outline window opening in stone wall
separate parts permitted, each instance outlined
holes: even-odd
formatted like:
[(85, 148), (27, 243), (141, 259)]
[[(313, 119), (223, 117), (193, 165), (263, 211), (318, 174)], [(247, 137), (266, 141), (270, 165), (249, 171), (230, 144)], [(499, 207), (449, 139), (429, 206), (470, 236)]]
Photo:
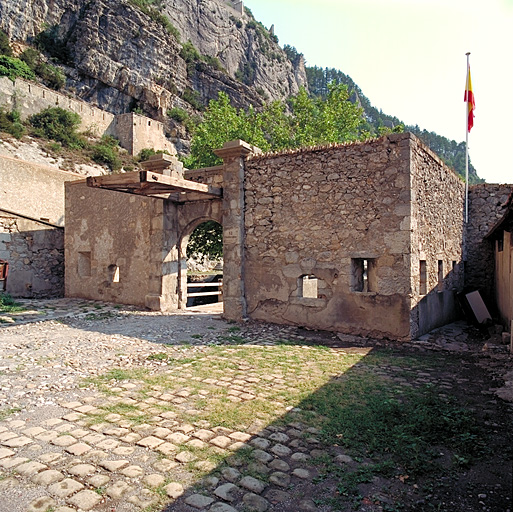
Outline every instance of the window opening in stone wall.
[(420, 294), (422, 295), (426, 295), (427, 293), (427, 264), (426, 260), (420, 260)]
[(318, 294), (319, 280), (313, 275), (304, 275), (299, 278), (298, 283), (298, 296), (304, 298), (318, 298)]
[(190, 235), (186, 248), (187, 264), (187, 307), (218, 302), (223, 302), (222, 288), (223, 284), (223, 228), (218, 222), (211, 220), (199, 224)]
[(443, 260), (438, 260), (438, 291), (443, 291), (444, 272), (443, 267)]
[(109, 265), (108, 269), (110, 282), (117, 283), (120, 281), (120, 275), (119, 268), (118, 266), (113, 264), (114, 265)]
[(359, 258), (353, 258), (351, 263), (352, 267), (351, 269), (352, 283), (352, 290), (356, 292), (377, 292), (377, 278), (375, 268), (375, 259)]
[(79, 277), (91, 277), (91, 252), (78, 252), (78, 273)]

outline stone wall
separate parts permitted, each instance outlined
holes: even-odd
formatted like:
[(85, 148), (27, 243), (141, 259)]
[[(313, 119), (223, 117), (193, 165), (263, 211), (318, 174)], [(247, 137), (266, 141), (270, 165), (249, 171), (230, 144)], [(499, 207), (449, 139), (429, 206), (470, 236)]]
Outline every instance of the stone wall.
[(10, 211), (64, 227), (64, 183), (83, 178), (79, 175), (4, 156), (0, 156), (0, 207)]
[(479, 290), (489, 308), (494, 312), (495, 308), (494, 289), (494, 257), (493, 246), (489, 240), (484, 240), (485, 236), (503, 215), (505, 210), (504, 206), (509, 195), (513, 189), (513, 185), (499, 184), (480, 184), (469, 187), (469, 217), (466, 232), (466, 254), (465, 287), (470, 290)]
[(158, 310), (177, 308), (177, 253), (176, 244), (177, 220), (176, 205), (162, 200), (87, 187), (85, 181), (66, 183), (66, 219), (65, 253), (66, 259), (65, 296), (88, 298), (136, 305)]
[[(245, 187), (245, 280), (248, 316), (258, 319), (364, 335), (408, 339), (410, 332), (410, 273), (409, 262), (410, 240), (410, 178), (409, 135), (393, 135), (369, 142), (305, 150), (289, 153), (253, 157), (246, 164)], [(361, 267), (365, 262), (368, 266), (366, 284)], [(312, 286), (317, 289), (315, 294), (310, 290)]]
[(128, 113), (116, 116), (114, 123), (113, 132), (117, 138), (121, 141), (121, 145), (132, 155), (137, 155), (142, 149), (151, 148), (168, 151), (172, 154), (176, 154), (175, 148), (166, 138), (164, 134), (164, 127), (163, 123), (135, 113)]
[[(462, 291), (464, 278), (463, 257), (463, 228), (464, 184), (460, 178), (443, 163), (441, 159), (419, 141), (415, 136), (411, 137), (411, 181), (412, 199), (411, 234), (412, 318), (411, 328), (412, 338), (455, 320), (459, 314), (456, 302), (456, 293)], [(424, 272), (421, 286), (421, 264)]]
[(0, 258), (9, 261), (9, 272), (6, 291), (14, 297), (54, 297), (63, 295), (64, 287), (64, 235), (62, 227), (56, 226), (0, 209)]

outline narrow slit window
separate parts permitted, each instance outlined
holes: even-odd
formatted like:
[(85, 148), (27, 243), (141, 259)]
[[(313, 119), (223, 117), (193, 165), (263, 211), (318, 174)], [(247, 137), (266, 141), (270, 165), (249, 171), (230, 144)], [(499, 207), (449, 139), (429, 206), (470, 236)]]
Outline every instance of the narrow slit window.
[(502, 236), (501, 238), (497, 239), (497, 250), (498, 252), (502, 252), (504, 247), (504, 240)]
[(443, 260), (438, 260), (438, 291), (443, 291), (444, 271), (443, 264)]
[(426, 295), (427, 293), (427, 264), (426, 260), (420, 260), (420, 294), (422, 295)]
[(117, 265), (110, 265), (108, 268), (109, 276), (109, 280), (114, 283), (118, 283), (120, 281), (120, 277), (119, 268)]

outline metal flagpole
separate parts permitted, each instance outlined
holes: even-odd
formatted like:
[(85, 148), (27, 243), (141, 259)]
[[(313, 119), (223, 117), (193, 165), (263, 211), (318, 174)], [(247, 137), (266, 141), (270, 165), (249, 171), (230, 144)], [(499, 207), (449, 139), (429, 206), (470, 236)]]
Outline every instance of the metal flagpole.
[(466, 101), (465, 105), (466, 113), (465, 120), (466, 118), (466, 156), (465, 161), (466, 165), (465, 174), (465, 223), (468, 223), (468, 180), (469, 164), (468, 149), (469, 127), (468, 122), (469, 108), (468, 110), (470, 96), (469, 83), (469, 58), (470, 52), (466, 52), (467, 60), (466, 89)]

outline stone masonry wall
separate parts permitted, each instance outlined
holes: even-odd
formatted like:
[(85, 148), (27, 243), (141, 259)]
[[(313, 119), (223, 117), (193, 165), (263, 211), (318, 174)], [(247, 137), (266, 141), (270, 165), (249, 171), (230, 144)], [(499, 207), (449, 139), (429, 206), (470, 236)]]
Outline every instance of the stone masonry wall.
[(11, 214), (0, 209), (0, 258), (9, 261), (9, 272), (6, 291), (14, 297), (55, 297), (62, 296), (64, 291), (64, 232), (62, 228), (32, 219)]
[(499, 184), (480, 184), (469, 187), (469, 220), (467, 227), (465, 287), (472, 290), (479, 289), (489, 309), (495, 310), (494, 287), (494, 253), (491, 241), (482, 239), (503, 215), (505, 210), (504, 205), (513, 189), (513, 185)]
[[(374, 141), (271, 155), (256, 156), (246, 162), (245, 179), (245, 263), (244, 270), (248, 317), (257, 319), (357, 334), (405, 339), (410, 336), (410, 182), (410, 134), (394, 134)], [(362, 271), (358, 278), (358, 269), (364, 260), (369, 264), (367, 289), (359, 291)], [(313, 297), (312, 287), (318, 289)]]
[[(458, 176), (443, 163), (441, 159), (420, 142), (416, 137), (412, 135), (411, 142), (412, 156), (411, 175), (412, 205), (411, 230), (412, 234), (411, 261), (412, 289), (412, 338), (455, 320), (458, 314), (455, 294), (463, 289), (463, 226), (464, 184)], [(425, 283), (421, 291), (420, 261), (425, 262)], [(443, 274), (439, 278), (439, 271)]]

